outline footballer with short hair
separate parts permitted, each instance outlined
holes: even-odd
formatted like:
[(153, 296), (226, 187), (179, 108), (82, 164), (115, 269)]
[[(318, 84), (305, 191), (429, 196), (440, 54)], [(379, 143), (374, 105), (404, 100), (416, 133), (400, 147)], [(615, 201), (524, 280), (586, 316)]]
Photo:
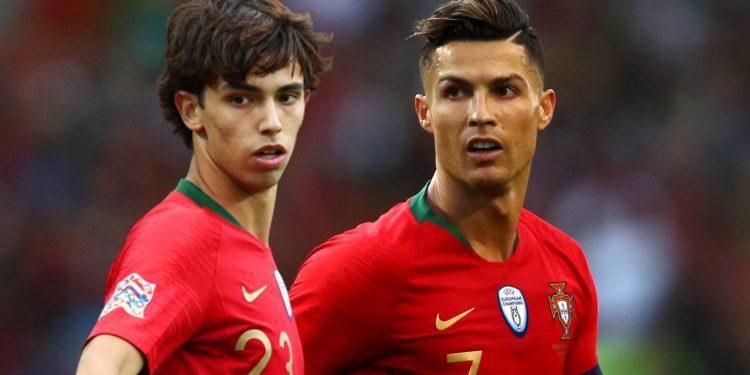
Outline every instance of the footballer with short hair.
[(415, 107), (420, 126), (435, 138), (436, 172), (420, 192), (396, 206), (376, 220), (336, 236), (314, 249), (302, 266), (290, 292), (305, 353), (307, 374), (483, 374), (601, 374), (596, 351), (598, 308), (594, 281), (581, 248), (573, 239), (523, 207), (538, 134), (550, 124), (556, 103), (556, 92), (544, 88), (544, 61), (541, 45), (526, 13), (510, 0), (454, 0), (439, 7), (432, 17), (419, 21), (414, 36), (424, 40), (420, 63), (424, 94), (415, 95)]

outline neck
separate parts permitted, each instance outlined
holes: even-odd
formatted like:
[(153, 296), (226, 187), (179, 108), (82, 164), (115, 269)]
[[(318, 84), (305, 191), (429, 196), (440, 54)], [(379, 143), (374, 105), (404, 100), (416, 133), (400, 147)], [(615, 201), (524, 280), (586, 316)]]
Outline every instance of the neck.
[(487, 192), (465, 184), (437, 171), (434, 176), (428, 190), (428, 203), (433, 212), (446, 218), (460, 230), (477, 254), (489, 261), (504, 261), (511, 257), (515, 249), (518, 222), (523, 205), (528, 179), (521, 176), (515, 180), (521, 181), (513, 185)]
[(270, 229), (274, 208), (277, 189), (276, 185), (266, 190), (251, 192), (239, 185), (228, 176), (217, 169), (204, 166), (197, 158), (193, 156), (186, 179), (194, 184), (225, 209), (248, 231), (268, 246), (270, 234)]

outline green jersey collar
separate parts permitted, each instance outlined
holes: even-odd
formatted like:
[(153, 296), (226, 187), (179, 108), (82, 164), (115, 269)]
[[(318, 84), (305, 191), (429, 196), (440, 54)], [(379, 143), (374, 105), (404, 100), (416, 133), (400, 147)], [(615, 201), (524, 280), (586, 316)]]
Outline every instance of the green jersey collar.
[(417, 221), (420, 223), (427, 221), (435, 224), (450, 232), (452, 234), (469, 248), (473, 250), (471, 245), (457, 227), (444, 218), (435, 214), (430, 208), (427, 202), (427, 192), (431, 180), (426, 183), (426, 184), (421, 191), (411, 198), (410, 203), (410, 208)]
[[(473, 248), (465, 237), (456, 226), (449, 222), (447, 219), (437, 215), (431, 210), (427, 202), (427, 192), (431, 180), (426, 183), (426, 184), (421, 191), (410, 199), (410, 208), (417, 221), (420, 223), (427, 221), (435, 224), (450, 232), (452, 234), (469, 248), (473, 250)], [(519, 240), (518, 232), (516, 232), (515, 240), (512, 248), (516, 251)]]
[(246, 230), (239, 221), (218, 203), (207, 195), (193, 183), (185, 179), (181, 179), (178, 184), (175, 190), (185, 195), (199, 206), (202, 207), (207, 207), (221, 217), (242, 229)]

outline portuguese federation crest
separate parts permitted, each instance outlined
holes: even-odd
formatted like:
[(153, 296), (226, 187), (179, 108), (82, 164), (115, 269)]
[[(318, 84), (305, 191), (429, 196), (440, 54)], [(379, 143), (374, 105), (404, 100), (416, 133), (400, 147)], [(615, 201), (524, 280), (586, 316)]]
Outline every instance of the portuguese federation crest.
[(562, 340), (571, 340), (570, 329), (572, 321), (574, 317), (574, 312), (573, 295), (565, 293), (566, 282), (559, 282), (557, 283), (549, 283), (550, 287), (554, 289), (555, 293), (551, 295), (548, 295), (548, 299), (553, 319), (557, 318), (562, 326), (563, 329)]

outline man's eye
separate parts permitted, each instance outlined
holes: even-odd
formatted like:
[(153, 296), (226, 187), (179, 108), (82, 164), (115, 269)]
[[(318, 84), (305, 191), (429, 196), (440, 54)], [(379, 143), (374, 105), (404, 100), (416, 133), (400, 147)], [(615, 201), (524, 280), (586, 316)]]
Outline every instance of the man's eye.
[(294, 103), (299, 97), (298, 95), (289, 93), (290, 94), (283, 94), (279, 97), (279, 101), (282, 103), (289, 104)]
[(250, 103), (251, 101), (250, 97), (244, 96), (234, 96), (230, 98), (230, 102), (233, 104), (238, 105), (245, 105)]
[(449, 98), (456, 98), (462, 96), (463, 96), (464, 92), (465, 91), (460, 88), (456, 87), (451, 87), (445, 90), (445, 96)]
[(516, 91), (511, 87), (502, 87), (497, 90), (497, 93), (502, 97), (511, 97), (516, 95)]

